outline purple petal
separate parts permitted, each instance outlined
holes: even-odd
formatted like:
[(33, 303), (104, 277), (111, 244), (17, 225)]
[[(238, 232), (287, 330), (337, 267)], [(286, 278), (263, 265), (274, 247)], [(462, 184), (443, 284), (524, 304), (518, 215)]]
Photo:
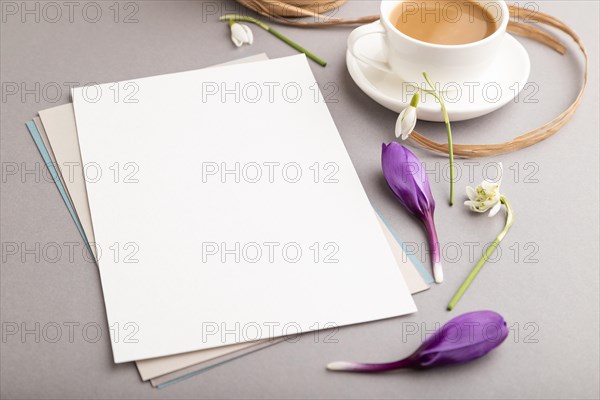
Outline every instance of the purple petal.
[(424, 170), (422, 162), (417, 158), (415, 154), (403, 146), (399, 146), (404, 148), (406, 155), (407, 164), (419, 166), (416, 170), (414, 175), (416, 183), (423, 194), (424, 195), (424, 199), (427, 203), (427, 209), (433, 212), (435, 208), (435, 202), (432, 194), (429, 180), (426, 171)]
[(451, 364), (458, 364), (474, 360), (483, 356), (501, 344), (506, 338), (509, 332), (503, 317), (494, 311), (478, 311), (463, 314), (451, 320), (426, 340), (415, 353), (408, 358), (413, 360), (412, 368), (427, 368)]
[(395, 142), (382, 145), (382, 170), (389, 187), (401, 203), (409, 212), (422, 218), (429, 212), (433, 212), (435, 205), (431, 191), (428, 178), (419, 159), (411, 152), (403, 146)]

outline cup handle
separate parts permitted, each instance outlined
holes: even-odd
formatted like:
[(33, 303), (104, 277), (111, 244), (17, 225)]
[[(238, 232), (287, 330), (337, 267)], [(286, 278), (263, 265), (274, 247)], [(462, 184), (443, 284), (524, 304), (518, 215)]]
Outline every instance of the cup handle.
[[(387, 60), (385, 61), (376, 60), (365, 56), (355, 50), (356, 45), (360, 39), (366, 36), (374, 34), (386, 35), (385, 29), (379, 20), (370, 24), (364, 25), (352, 31), (348, 38), (348, 49), (353, 56), (359, 60), (375, 68), (388, 73), (393, 73)], [(387, 43), (385, 45), (387, 48)]]

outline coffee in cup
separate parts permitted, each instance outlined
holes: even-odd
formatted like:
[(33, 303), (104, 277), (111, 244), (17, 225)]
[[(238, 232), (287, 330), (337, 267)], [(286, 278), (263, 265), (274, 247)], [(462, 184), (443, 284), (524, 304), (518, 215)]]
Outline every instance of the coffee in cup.
[(413, 38), (424, 42), (443, 45), (460, 45), (479, 41), (493, 34), (498, 28), (497, 22), (491, 11), (479, 2), (468, 0), (422, 0), (418, 1), (408, 1), (398, 4), (391, 12), (390, 19), (397, 30)]

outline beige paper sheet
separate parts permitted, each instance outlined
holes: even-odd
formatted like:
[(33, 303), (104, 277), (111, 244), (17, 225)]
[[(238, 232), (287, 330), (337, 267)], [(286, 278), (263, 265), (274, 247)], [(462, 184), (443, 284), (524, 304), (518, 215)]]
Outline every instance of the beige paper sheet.
[(192, 365), (188, 367), (151, 379), (150, 381), (153, 387), (158, 387), (162, 385), (175, 383), (179, 379), (185, 379), (224, 363), (231, 361), (267, 347), (285, 340), (285, 338), (277, 338), (273, 340), (267, 340), (261, 341), (250, 347), (221, 356), (213, 360)]

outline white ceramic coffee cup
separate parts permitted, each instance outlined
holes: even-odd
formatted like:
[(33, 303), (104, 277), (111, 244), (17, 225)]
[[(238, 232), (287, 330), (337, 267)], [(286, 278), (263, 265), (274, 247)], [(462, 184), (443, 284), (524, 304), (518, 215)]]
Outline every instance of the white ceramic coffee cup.
[[(465, 44), (453, 45), (443, 45), (424, 42), (411, 37), (399, 31), (394, 25), (390, 18), (393, 11), (402, 3), (420, 4), (423, 0), (401, 0), (397, 1), (383, 0), (380, 9), (380, 20), (370, 24), (359, 27), (352, 32), (348, 39), (348, 49), (354, 57), (378, 69), (397, 75), (406, 82), (421, 86), (425, 84), (422, 74), (425, 70), (433, 80), (444, 85), (451, 83), (462, 84), (476, 81), (495, 59), (506, 32), (509, 19), (509, 11), (505, 2), (501, 0), (482, 0), (477, 2), (485, 8), (496, 21), (497, 29), (493, 34), (481, 40)], [(375, 60), (360, 53), (357, 49), (357, 43), (366, 35), (383, 35), (386, 48), (385, 52), (387, 56), (385, 60)]]

